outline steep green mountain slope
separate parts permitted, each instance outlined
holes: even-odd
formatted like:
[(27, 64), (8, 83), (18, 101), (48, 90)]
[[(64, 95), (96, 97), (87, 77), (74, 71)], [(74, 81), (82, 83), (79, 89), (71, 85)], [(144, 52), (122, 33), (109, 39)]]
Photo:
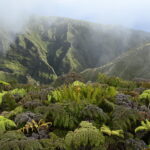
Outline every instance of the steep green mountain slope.
[[(121, 27), (94, 24), (86, 22), (63, 18), (51, 17), (35, 17), (30, 19), (28, 23), (25, 27), (23, 33), (16, 34), (14, 41), (10, 41), (11, 37), (15, 37), (12, 33), (4, 31), (0, 31), (0, 53), (1, 51), (0, 60), (0, 79), (7, 80), (12, 80), (16, 79), (21, 82), (26, 82), (31, 79), (38, 81), (42, 83), (48, 83), (52, 81), (59, 75), (73, 71), (80, 72), (87, 68), (91, 68), (101, 66), (111, 61), (115, 58), (119, 56), (124, 52), (132, 48), (137, 47), (145, 43), (150, 42), (150, 34), (142, 31), (131, 30)], [(6, 51), (4, 56), (2, 55), (2, 51)]]
[(117, 76), (121, 77), (125, 79), (142, 78), (146, 78), (150, 79), (150, 43), (149, 43), (140, 47), (127, 52), (110, 63), (107, 64), (101, 67), (92, 69), (87, 69), (81, 73), (82, 75), (86, 77), (86, 79), (91, 80), (95, 78), (100, 72), (105, 73), (111, 76)]

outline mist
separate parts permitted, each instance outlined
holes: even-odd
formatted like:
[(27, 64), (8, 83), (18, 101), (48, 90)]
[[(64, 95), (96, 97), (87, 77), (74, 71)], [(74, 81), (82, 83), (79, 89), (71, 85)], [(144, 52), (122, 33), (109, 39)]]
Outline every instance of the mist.
[(55, 16), (66, 17), (94, 22), (104, 24), (108, 24), (119, 25), (131, 28), (138, 29), (146, 31), (150, 31), (150, 23), (149, 19), (150, 13), (149, 7), (150, 5), (150, 1), (148, 0), (126, 0), (122, 1), (118, 0), (81, 0), (83, 1), (77, 0), (0, 0), (0, 24), (8, 30), (11, 30), (15, 32), (19, 32), (24, 29), (23, 28), (29, 18), (34, 15), (39, 16)]

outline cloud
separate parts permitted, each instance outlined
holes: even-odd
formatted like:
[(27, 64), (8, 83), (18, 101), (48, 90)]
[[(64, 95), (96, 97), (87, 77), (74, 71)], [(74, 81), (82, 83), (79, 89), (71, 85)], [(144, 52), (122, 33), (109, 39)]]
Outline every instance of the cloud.
[(150, 13), (149, 7), (150, 5), (150, 1), (148, 0), (0, 0), (0, 18), (1, 24), (5, 24), (4, 25), (14, 29), (14, 30), (18, 30), (22, 28), (23, 24), (25, 23), (29, 16), (33, 15), (54, 16), (59, 16), (72, 18), (79, 19), (96, 22), (104, 24), (116, 24), (123, 25), (128, 27), (139, 28), (145, 30), (149, 30), (150, 32), (150, 23), (149, 19)]

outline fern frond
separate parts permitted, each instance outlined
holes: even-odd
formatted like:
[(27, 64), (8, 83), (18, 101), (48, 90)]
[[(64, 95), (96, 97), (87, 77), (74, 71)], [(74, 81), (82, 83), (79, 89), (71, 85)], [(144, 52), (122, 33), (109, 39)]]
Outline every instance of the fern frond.
[(149, 131), (150, 131), (150, 121), (146, 119), (145, 123), (144, 121), (141, 122), (141, 126), (137, 127), (135, 130), (135, 132), (144, 131), (142, 130)]
[(110, 136), (114, 136), (112, 135), (124, 138), (124, 135), (123, 130), (110, 130), (110, 128), (108, 126), (104, 125), (103, 125), (100, 130), (101, 130), (101, 132), (106, 134)]
[(16, 127), (16, 126), (15, 122), (11, 120), (4, 117), (5, 116), (0, 116), (0, 134), (1, 134), (7, 130), (11, 129)]

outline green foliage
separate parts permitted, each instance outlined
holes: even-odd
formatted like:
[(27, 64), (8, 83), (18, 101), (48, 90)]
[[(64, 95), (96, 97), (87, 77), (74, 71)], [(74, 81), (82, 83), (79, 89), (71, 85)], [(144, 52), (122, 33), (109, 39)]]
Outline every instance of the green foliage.
[(51, 92), (48, 96), (48, 101), (51, 102), (69, 102), (74, 101), (78, 103), (84, 102), (87, 103), (95, 104), (99, 104), (105, 99), (109, 99), (113, 100), (113, 99), (117, 92), (116, 92), (115, 88), (111, 87), (103, 87), (99, 85), (87, 85), (85, 86), (84, 84), (76, 85), (72, 84), (68, 86), (64, 86), (57, 89)]
[(150, 104), (150, 90), (145, 90), (139, 97), (140, 101), (142, 102), (147, 106), (149, 106)]
[(4, 81), (1, 81), (0, 79), (0, 84), (8, 86), (9, 84), (10, 86), (10, 84)]
[(104, 111), (103, 113), (103, 110), (95, 105), (90, 105), (92, 104), (88, 105), (81, 111), (81, 118), (85, 120), (90, 120), (88, 121), (92, 120), (100, 122), (98, 123), (106, 122), (107, 121), (109, 117), (108, 116)]
[(135, 83), (131, 81), (127, 81), (122, 79), (118, 77), (110, 77), (104, 74), (99, 74), (98, 77), (98, 82), (105, 84), (109, 84), (108, 85), (120, 88), (126, 88), (131, 90), (135, 88), (136, 87), (136, 83)]
[(7, 130), (11, 129), (16, 127), (16, 124), (14, 123), (15, 122), (2, 116), (0, 116), (0, 134), (1, 134)]
[(9, 92), (13, 95), (17, 95), (16, 94), (21, 96), (22, 97), (26, 95), (26, 90), (24, 89), (19, 89), (17, 88)]
[[(144, 122), (139, 128), (138, 125), (142, 120), (149, 119), (149, 97), (144, 95), (138, 102), (138, 95), (143, 91), (143, 87), (149, 89), (149, 81), (146, 80), (142, 83), (137, 84), (138, 88), (134, 89), (137, 85), (132, 81), (128, 81), (115, 77), (110, 76), (116, 75), (121, 76), (125, 79), (133, 78), (139, 76), (149, 77), (149, 49), (150, 44), (141, 47), (130, 52), (114, 61), (111, 60), (120, 55), (123, 51), (140, 45), (150, 41), (150, 34), (142, 32), (133, 31), (130, 42), (125, 46), (123, 39), (129, 36), (126, 29), (116, 29), (110, 26), (106, 28), (100, 25), (94, 25), (84, 22), (65, 19), (59, 19), (60, 18), (32, 18), (30, 22), (27, 26), (27, 33), (17, 35), (15, 43), (10, 44), (4, 44), (3, 39), (3, 35), (7, 38), (7, 34), (0, 35), (0, 42), (2, 49), (7, 48), (6, 56), (0, 55), (0, 113), (3, 117), (0, 122), (0, 150), (93, 150), (126, 150), (130, 149), (135, 150), (144, 149), (145, 143), (149, 145), (149, 121)], [(91, 68), (103, 65), (109, 63), (103, 67), (92, 69), (87, 69), (86, 74), (88, 83), (84, 84), (81, 75), (85, 73), (77, 74), (81, 71), (87, 68)], [(96, 77), (100, 72), (106, 72), (110, 77), (103, 74), (99, 75), (98, 82), (94, 83), (90, 82), (90, 75), (96, 82)], [(133, 102), (126, 94), (130, 94), (136, 102)], [(144, 131), (135, 134), (134, 130), (137, 126), (137, 131)], [(103, 39), (103, 42), (95, 41), (95, 39)], [(124, 93), (116, 97), (117, 92)], [(16, 81), (29, 84), (18, 84)], [(74, 73), (65, 74), (72, 71), (79, 72)], [(49, 128), (49, 122), (52, 122), (52, 126)], [(14, 127), (17, 131), (12, 131)], [(56, 85), (58, 88), (51, 87)], [(59, 78), (56, 80), (57, 74)], [(41, 123), (41, 119), (45, 120)], [(19, 132), (20, 128), (23, 132)], [(119, 36), (123, 34), (126, 36)], [(56, 81), (51, 84), (55, 79)]]
[(112, 113), (112, 126), (116, 129), (120, 129), (127, 130), (132, 128), (132, 125), (135, 125), (136, 123), (140, 118), (140, 114), (136, 111), (132, 109), (125, 107), (121, 106), (117, 106)]
[(49, 139), (41, 139), (40, 142), (43, 147), (43, 150), (48, 150), (46, 149), (51, 150), (67, 150), (65, 148), (65, 144), (64, 139), (57, 136), (52, 132), (49, 134), (51, 138)]
[(17, 131), (9, 131), (2, 135), (0, 135), (0, 149), (3, 150), (34, 150), (65, 150), (65, 148), (64, 139), (57, 137), (55, 134), (51, 133), (50, 136), (52, 138), (48, 139), (35, 140), (33, 139), (27, 139), (21, 132)]
[(135, 132), (144, 131), (150, 131), (150, 121), (146, 119), (145, 123), (144, 121), (141, 122), (141, 126), (137, 127), (135, 130)]
[(78, 86), (82, 87), (83, 86), (87, 86), (85, 84), (79, 81), (75, 81), (71, 84), (74, 86)]
[(8, 118), (13, 118), (18, 114), (22, 113), (24, 109), (23, 110), (23, 106), (19, 106), (17, 107), (13, 110), (7, 113), (6, 113), (5, 117)]
[(7, 107), (3, 105), (7, 105), (8, 109), (12, 109), (16, 106), (16, 102), (13, 95), (18, 95), (22, 97), (26, 95), (26, 90), (24, 89), (20, 89), (16, 88), (16, 89), (9, 91), (4, 91), (1, 93), (0, 94), (0, 104), (2, 104), (2, 107)]
[(115, 104), (112, 102), (106, 99), (104, 99), (100, 104), (100, 106), (104, 111), (109, 113), (113, 111), (115, 107)]
[(69, 112), (65, 110), (66, 109), (62, 106), (64, 105), (58, 104), (52, 104), (47, 107), (38, 107), (35, 111), (38, 113), (43, 113), (44, 111), (44, 115), (43, 115), (45, 119), (52, 122), (53, 124), (53, 126), (60, 128), (67, 128), (71, 129), (77, 126), (78, 125), (78, 121), (76, 117), (77, 116), (75, 116)]
[(43, 148), (39, 141), (37, 140), (30, 139), (20, 140), (15, 140), (9, 141), (8, 139), (6, 140), (4, 141), (6, 142), (2, 141), (1, 140), (0, 144), (1, 142), (0, 149), (5, 150), (11, 150), (9, 149), (14, 150), (42, 150)]
[(80, 128), (77, 129), (73, 132), (71, 131), (66, 135), (65, 140), (65, 141), (67, 148), (65, 149), (70, 150), (77, 150), (81, 148), (82, 147), (83, 149), (87, 148), (87, 150), (90, 146), (91, 149), (98, 147), (100, 148), (104, 143), (105, 139), (102, 133), (97, 128), (92, 125), (93, 124), (86, 121), (82, 121), (80, 124)]
[(101, 130), (101, 132), (106, 134), (110, 136), (117, 136), (123, 138), (124, 138), (124, 134), (123, 130), (111, 130), (108, 126), (104, 125), (103, 125), (100, 130)]
[(3, 97), (1, 105), (2, 110), (4, 107), (5, 109), (6, 110), (10, 110), (14, 109), (17, 105), (15, 98), (11, 93), (7, 92)]
[(0, 105), (2, 102), (3, 96), (8, 92), (4, 91), (1, 93), (0, 94)]

